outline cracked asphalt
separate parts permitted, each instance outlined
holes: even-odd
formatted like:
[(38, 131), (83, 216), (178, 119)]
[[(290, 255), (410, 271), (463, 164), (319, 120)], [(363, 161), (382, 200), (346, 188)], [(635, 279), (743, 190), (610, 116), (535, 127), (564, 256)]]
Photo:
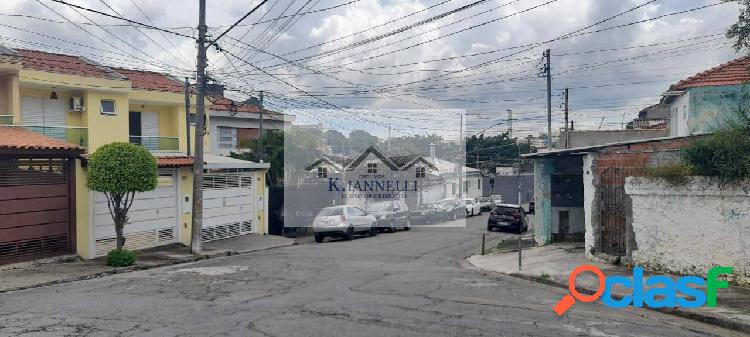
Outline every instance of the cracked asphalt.
[[(304, 244), (265, 251), (149, 270), (54, 286), (0, 294), (0, 336), (347, 336), (741, 336), (735, 332), (685, 319), (641, 309), (619, 310), (608, 308), (599, 303), (577, 303), (566, 316), (557, 317), (550, 308), (566, 293), (561, 289), (501, 275), (486, 274), (471, 268), (464, 259), (479, 249), (486, 216), (470, 218), (467, 228), (415, 228), (411, 231), (354, 240)], [(513, 236), (505, 233), (487, 233), (492, 240)]]

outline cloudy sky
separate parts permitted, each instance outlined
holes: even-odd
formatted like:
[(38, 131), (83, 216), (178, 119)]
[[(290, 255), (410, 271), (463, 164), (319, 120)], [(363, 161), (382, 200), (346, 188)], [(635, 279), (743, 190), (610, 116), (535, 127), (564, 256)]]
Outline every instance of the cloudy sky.
[[(390, 124), (394, 135), (425, 133), (456, 134), (462, 111), (469, 134), (485, 130), (491, 135), (507, 130), (507, 110), (512, 108), (514, 135), (536, 134), (546, 131), (546, 83), (539, 76), (543, 50), (551, 49), (553, 130), (562, 127), (561, 89), (569, 87), (571, 118), (578, 129), (619, 128), (637, 115), (642, 108), (658, 102), (659, 96), (673, 82), (740, 56), (732, 50), (722, 34), (737, 17), (738, 5), (713, 1), (667, 0), (415, 0), (270, 0), (217, 43), (224, 51), (211, 50), (209, 57), (209, 74), (232, 90), (226, 94), (235, 98), (246, 98), (263, 90), (270, 109), (293, 111), (301, 124), (321, 123), (324, 127), (341, 130), (364, 129), (383, 136)], [(46, 0), (7, 0), (0, 2), (0, 43), (6, 46), (82, 55), (104, 64), (163, 71), (179, 76), (191, 75), (195, 64), (195, 43), (191, 38), (144, 28), (137, 29), (121, 21)], [(159, 27), (188, 36), (196, 36), (197, 1), (109, 0), (68, 0), (74, 4)], [(207, 10), (209, 30), (214, 38), (262, 0), (209, 0)]]

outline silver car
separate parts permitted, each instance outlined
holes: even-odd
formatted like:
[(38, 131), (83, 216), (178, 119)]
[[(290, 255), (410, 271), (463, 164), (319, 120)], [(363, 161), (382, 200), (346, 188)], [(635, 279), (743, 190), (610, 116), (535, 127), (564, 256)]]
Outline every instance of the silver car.
[(356, 234), (364, 234), (374, 236), (377, 234), (375, 226), (376, 222), (375, 218), (356, 206), (346, 205), (334, 206), (321, 209), (313, 221), (313, 230), (316, 242), (320, 243), (324, 241), (325, 237), (340, 237), (346, 240), (352, 240)]

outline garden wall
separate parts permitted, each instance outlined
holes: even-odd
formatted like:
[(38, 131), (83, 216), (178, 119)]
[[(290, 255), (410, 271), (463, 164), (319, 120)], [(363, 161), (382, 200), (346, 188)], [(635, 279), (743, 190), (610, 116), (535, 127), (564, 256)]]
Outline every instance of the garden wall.
[(708, 270), (717, 265), (734, 267), (733, 280), (739, 284), (750, 285), (750, 182), (720, 186), (716, 181), (701, 177), (691, 177), (688, 183), (681, 185), (672, 185), (658, 178), (630, 177), (626, 179), (625, 190), (632, 200), (632, 226), (635, 238), (635, 248), (632, 252), (632, 263), (651, 269), (680, 274), (705, 276)]

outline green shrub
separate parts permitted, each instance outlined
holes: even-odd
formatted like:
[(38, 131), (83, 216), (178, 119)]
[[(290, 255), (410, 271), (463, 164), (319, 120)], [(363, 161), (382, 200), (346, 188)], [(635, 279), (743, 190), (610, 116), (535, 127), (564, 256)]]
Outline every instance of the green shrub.
[(688, 182), (688, 177), (694, 174), (691, 167), (683, 164), (671, 165), (645, 168), (644, 175), (648, 177), (663, 179), (669, 183), (675, 185), (681, 185)]
[(694, 142), (689, 146), (683, 149), (682, 154), (684, 161), (689, 165), (695, 174), (710, 177), (715, 177), (722, 183), (730, 183), (750, 178), (750, 131), (738, 128), (732, 128), (719, 131)]
[(109, 252), (106, 257), (106, 262), (107, 266), (116, 267), (126, 267), (134, 264), (136, 260), (138, 253), (134, 251), (122, 250), (118, 250), (116, 249)]

